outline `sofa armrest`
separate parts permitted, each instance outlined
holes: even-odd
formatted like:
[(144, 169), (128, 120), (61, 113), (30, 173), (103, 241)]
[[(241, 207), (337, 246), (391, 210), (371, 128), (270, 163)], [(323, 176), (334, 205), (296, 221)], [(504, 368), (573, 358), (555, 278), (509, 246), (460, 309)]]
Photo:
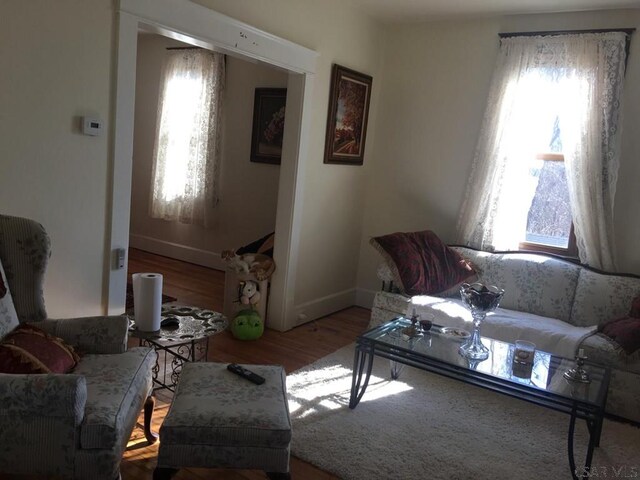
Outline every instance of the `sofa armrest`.
[(0, 423), (22, 421), (27, 417), (33, 419), (38, 417), (61, 418), (66, 418), (73, 421), (75, 427), (83, 421), (87, 394), (86, 382), (84, 376), (69, 374), (0, 374), (0, 405), (2, 405), (0, 416)]
[(129, 319), (125, 316), (98, 316), (94, 317), (84, 317), (69, 319), (49, 319), (39, 322), (34, 322), (34, 325), (53, 335), (61, 338), (82, 353), (97, 354), (107, 354), (122, 353), (127, 350)]

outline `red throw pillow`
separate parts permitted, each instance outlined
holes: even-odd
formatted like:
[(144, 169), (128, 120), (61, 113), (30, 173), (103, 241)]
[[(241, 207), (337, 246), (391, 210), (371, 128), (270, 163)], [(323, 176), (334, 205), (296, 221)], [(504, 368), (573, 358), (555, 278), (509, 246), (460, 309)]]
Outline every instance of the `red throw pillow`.
[(407, 295), (432, 295), (444, 292), (475, 275), (473, 268), (462, 256), (442, 242), (434, 232), (430, 231), (398, 233), (373, 238), (369, 241), (381, 254), (385, 259), (398, 284)]
[(600, 325), (598, 330), (616, 342), (626, 353), (630, 355), (640, 349), (640, 318), (635, 318), (630, 316), (611, 321), (601, 326)]
[(636, 296), (632, 302), (632, 304), (631, 309), (629, 313), (629, 316), (637, 318), (640, 318), (640, 295)]
[(79, 358), (71, 346), (67, 345), (59, 338), (53, 336), (31, 325), (20, 325), (4, 337), (0, 344), (0, 373), (28, 374), (33, 373), (66, 373), (72, 370), (77, 364)]

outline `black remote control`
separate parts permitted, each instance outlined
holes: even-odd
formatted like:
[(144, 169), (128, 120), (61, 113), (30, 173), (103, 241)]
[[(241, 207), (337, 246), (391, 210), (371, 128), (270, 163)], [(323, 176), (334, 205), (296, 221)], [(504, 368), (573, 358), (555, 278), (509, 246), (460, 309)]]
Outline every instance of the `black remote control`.
[(264, 378), (249, 370), (237, 364), (229, 364), (227, 367), (228, 370), (258, 385), (262, 384), (266, 381)]

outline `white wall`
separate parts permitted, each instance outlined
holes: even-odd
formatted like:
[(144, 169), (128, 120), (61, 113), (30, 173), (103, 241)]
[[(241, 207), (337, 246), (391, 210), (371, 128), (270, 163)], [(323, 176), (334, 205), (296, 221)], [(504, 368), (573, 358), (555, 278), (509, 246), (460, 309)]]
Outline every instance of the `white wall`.
[[(302, 229), (295, 295), (297, 310), (313, 318), (353, 304), (355, 300), (355, 287), (362, 230), (365, 185), (371, 166), (374, 147), (373, 140), (378, 108), (378, 93), (381, 87), (380, 76), (380, 64), (384, 33), (378, 24), (361, 13), (346, 7), (344, 1), (286, 0), (274, 0), (259, 2), (251, 0), (197, 0), (198, 3), (311, 49), (319, 53), (315, 78), (312, 105), (313, 116), (308, 155), (301, 159), (305, 169)], [(325, 165), (323, 159), (331, 70), (333, 62), (373, 76), (373, 85), (369, 126), (363, 166)]]
[[(418, 25), (397, 25), (389, 28), (383, 54), (383, 87), (374, 146), (374, 167), (366, 194), (366, 209), (358, 278), (359, 302), (366, 306), (379, 286), (374, 271), (381, 258), (368, 244), (369, 237), (399, 231), (432, 229), (448, 243), (454, 240), (458, 213), (462, 203), (499, 45), (498, 32), (640, 27), (640, 10), (590, 12), (570, 14), (508, 16), (475, 20), (425, 23)], [(640, 273), (640, 258), (637, 254), (637, 245), (640, 240), (640, 227), (633, 213), (640, 210), (640, 190), (636, 187), (640, 174), (640, 137), (637, 132), (640, 120), (640, 40), (637, 32), (633, 37), (626, 79), (623, 109), (624, 127), (615, 216), (620, 269)]]
[(148, 215), (160, 76), (164, 52), (167, 46), (185, 46), (179, 42), (158, 35), (142, 34), (139, 38), (138, 47), (133, 165), (133, 183), (130, 231), (131, 235), (131, 246), (213, 267), (223, 267), (218, 254), (223, 250), (238, 247), (274, 231), (280, 166), (250, 162), (254, 93), (256, 87), (275, 87), (286, 88), (288, 76), (285, 72), (266, 65), (253, 63), (228, 56), (226, 61), (225, 124), (221, 152), (220, 202), (216, 209), (214, 226), (207, 228), (155, 219)]
[[(105, 255), (109, 182), (110, 106), (113, 35), (113, 2), (105, 0), (29, 0), (5, 0), (0, 3), (0, 195), (1, 213), (30, 217), (42, 223), (51, 237), (52, 253), (45, 285), (45, 300), (50, 316), (82, 315), (103, 312), (106, 272), (108, 267)], [(98, 115), (105, 123), (105, 133), (99, 137), (82, 136), (79, 129), (80, 115)]]
[[(115, 13), (113, 0), (5, 0), (0, 3), (0, 58), (4, 67), (0, 79), (0, 188), (2, 212), (30, 216), (44, 223), (52, 236), (54, 250), (45, 291), (50, 316), (105, 313), (110, 251), (108, 239), (112, 158), (110, 117), (114, 105)], [(380, 53), (384, 42), (377, 23), (338, 0), (274, 0), (259, 2), (251, 0), (202, 0), (198, 3), (319, 52), (311, 109), (313, 113), (308, 155), (301, 159), (305, 168), (302, 234), (294, 303), (314, 317), (353, 304), (360, 246), (366, 177), (371, 168), (378, 93), (380, 88)], [(364, 167), (322, 164), (331, 67), (334, 62), (374, 76)], [(78, 114), (94, 113), (105, 119), (105, 135), (97, 138), (82, 137), (75, 128)], [(262, 164), (263, 169), (278, 168)]]
[[(203, 5), (320, 52), (312, 100), (313, 119), (305, 165), (303, 220), (295, 303), (312, 317), (354, 302), (356, 282), (364, 297), (379, 286), (374, 274), (378, 258), (367, 244), (369, 236), (400, 230), (432, 228), (451, 241), (466, 183), (498, 47), (498, 31), (640, 26), (638, 11), (504, 17), (471, 21), (394, 26), (386, 29), (338, 0), (268, 0), (197, 0)], [(45, 224), (53, 241), (53, 254), (45, 290), (49, 313), (54, 316), (104, 313), (109, 251), (107, 241), (109, 196), (111, 176), (110, 117), (114, 97), (112, 86), (115, 18), (112, 0), (4, 0), (0, 5), (0, 146), (0, 199), (3, 213), (29, 216)], [(373, 75), (373, 95), (364, 165), (360, 167), (322, 164), (331, 66), (333, 62)], [(625, 130), (617, 198), (616, 221), (620, 263), (626, 270), (640, 272), (640, 257), (633, 253), (640, 236), (640, 226), (633, 215), (640, 209), (640, 191), (634, 185), (640, 177), (640, 135), (636, 134), (640, 119), (640, 43), (637, 32), (633, 38), (624, 102)], [(79, 135), (78, 115), (96, 114), (105, 120), (106, 134), (98, 138)]]

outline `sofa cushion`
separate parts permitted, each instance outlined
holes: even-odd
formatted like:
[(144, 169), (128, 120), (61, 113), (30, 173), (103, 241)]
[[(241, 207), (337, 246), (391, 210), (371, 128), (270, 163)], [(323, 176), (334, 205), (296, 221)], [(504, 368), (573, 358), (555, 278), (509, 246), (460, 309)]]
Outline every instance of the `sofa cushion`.
[[(546, 256), (526, 253), (506, 253), (500, 254), (484, 252), (458, 246), (457, 250), (475, 266), (480, 282), (491, 285), (495, 285), (506, 290), (499, 307), (562, 320), (569, 323), (571, 316), (573, 299), (581, 267), (575, 264)], [(578, 326), (593, 325), (595, 324), (577, 324), (570, 322)]]
[(5, 336), (0, 345), (0, 373), (26, 374), (37, 373), (43, 374), (50, 373), (69, 373), (77, 364), (79, 358), (72, 347), (68, 345), (61, 339), (53, 336), (31, 325), (20, 325)]
[(402, 233), (398, 232), (380, 237), (375, 237), (370, 240), (371, 245), (382, 255), (392, 272), (397, 286), (407, 295), (436, 294), (443, 292), (474, 276), (473, 268), (456, 252), (443, 243), (432, 231)]
[(7, 279), (1, 261), (0, 264), (0, 339), (19, 325), (19, 320), (14, 305), (11, 293), (9, 290)]
[[(576, 327), (560, 320), (524, 312), (520, 312), (503, 308), (497, 308), (494, 312), (487, 315), (481, 326), (481, 335), (502, 341), (513, 343), (517, 340), (527, 340), (535, 343), (537, 349), (551, 353), (558, 356), (572, 358), (582, 340), (595, 331), (596, 327)], [(410, 310), (415, 309), (419, 315), (430, 314), (434, 316), (434, 324), (464, 329), (469, 331), (473, 330), (472, 317), (470, 311), (460, 299), (425, 296), (416, 296), (411, 299)]]
[(84, 421), (81, 426), (80, 439), (80, 448), (111, 448), (119, 442), (124, 432), (125, 423), (130, 409), (139, 407), (138, 400), (142, 391), (146, 397), (151, 387), (151, 372), (156, 360), (155, 350), (144, 347), (136, 347), (123, 353), (104, 355), (87, 355), (82, 358), (73, 373), (85, 376), (87, 387), (87, 398)]
[(626, 316), (633, 304), (634, 299), (640, 294), (640, 278), (599, 273), (583, 268), (580, 273), (570, 319), (570, 323), (580, 326), (597, 325)]

